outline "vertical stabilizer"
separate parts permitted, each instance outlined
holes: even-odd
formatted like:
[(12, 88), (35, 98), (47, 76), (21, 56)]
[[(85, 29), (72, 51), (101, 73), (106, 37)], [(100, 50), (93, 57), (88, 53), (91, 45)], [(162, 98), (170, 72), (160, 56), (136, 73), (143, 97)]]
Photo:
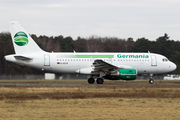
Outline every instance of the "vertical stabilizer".
[(10, 31), (12, 39), (12, 41), (15, 51), (16, 54), (20, 54), (29, 53), (42, 51), (42, 50), (29, 35), (25, 30), (19, 23), (15, 21), (10, 21), (12, 22), (9, 22)]

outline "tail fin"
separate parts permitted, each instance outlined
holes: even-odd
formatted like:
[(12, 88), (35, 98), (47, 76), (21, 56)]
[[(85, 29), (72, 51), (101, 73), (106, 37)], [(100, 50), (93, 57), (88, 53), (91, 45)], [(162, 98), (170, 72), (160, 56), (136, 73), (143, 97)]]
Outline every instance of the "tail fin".
[(25, 30), (18, 22), (14, 21), (10, 22), (9, 23), (10, 31), (12, 39), (13, 44), (15, 51), (16, 54), (20, 54), (29, 53), (42, 51), (42, 50), (29, 35)]

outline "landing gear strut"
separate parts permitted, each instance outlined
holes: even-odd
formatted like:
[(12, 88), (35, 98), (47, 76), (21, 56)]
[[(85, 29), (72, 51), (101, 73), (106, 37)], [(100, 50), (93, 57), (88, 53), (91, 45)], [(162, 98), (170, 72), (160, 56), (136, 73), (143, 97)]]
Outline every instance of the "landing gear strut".
[(149, 76), (150, 78), (149, 83), (152, 84), (154, 83), (153, 76), (153, 74), (150, 74)]

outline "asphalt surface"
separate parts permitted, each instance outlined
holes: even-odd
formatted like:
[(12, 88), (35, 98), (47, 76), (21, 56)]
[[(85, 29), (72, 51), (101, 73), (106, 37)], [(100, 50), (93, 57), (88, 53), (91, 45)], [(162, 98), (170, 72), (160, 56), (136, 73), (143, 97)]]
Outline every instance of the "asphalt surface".
[(120, 85), (118, 86), (127, 85), (136, 85), (138, 86), (143, 85), (147, 86), (145, 85), (163, 85), (161, 86), (165, 85), (163, 86), (170, 85), (179, 85), (180, 87), (180, 82), (157, 82), (157, 83), (155, 82), (154, 84), (150, 84), (147, 82), (146, 84), (145, 82), (141, 83), (138, 82), (136, 83), (127, 82), (123, 83), (124, 82), (119, 83), (115, 83), (111, 82), (113, 83), (108, 83), (104, 82), (104, 84), (99, 84), (93, 83), (95, 84), (81, 83), (0, 83), (0, 86), (78, 86), (85, 85), (89, 86), (98, 85), (108, 85), (113, 86), (117, 85), (115, 86)]

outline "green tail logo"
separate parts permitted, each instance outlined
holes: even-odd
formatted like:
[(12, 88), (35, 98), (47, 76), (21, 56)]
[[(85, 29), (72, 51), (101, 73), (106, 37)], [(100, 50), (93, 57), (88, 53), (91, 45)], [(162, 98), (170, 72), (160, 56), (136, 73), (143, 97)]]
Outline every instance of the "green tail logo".
[(14, 41), (16, 45), (20, 46), (24, 46), (28, 44), (28, 35), (27, 37), (26, 33), (19, 31), (21, 32), (16, 33), (14, 36)]

